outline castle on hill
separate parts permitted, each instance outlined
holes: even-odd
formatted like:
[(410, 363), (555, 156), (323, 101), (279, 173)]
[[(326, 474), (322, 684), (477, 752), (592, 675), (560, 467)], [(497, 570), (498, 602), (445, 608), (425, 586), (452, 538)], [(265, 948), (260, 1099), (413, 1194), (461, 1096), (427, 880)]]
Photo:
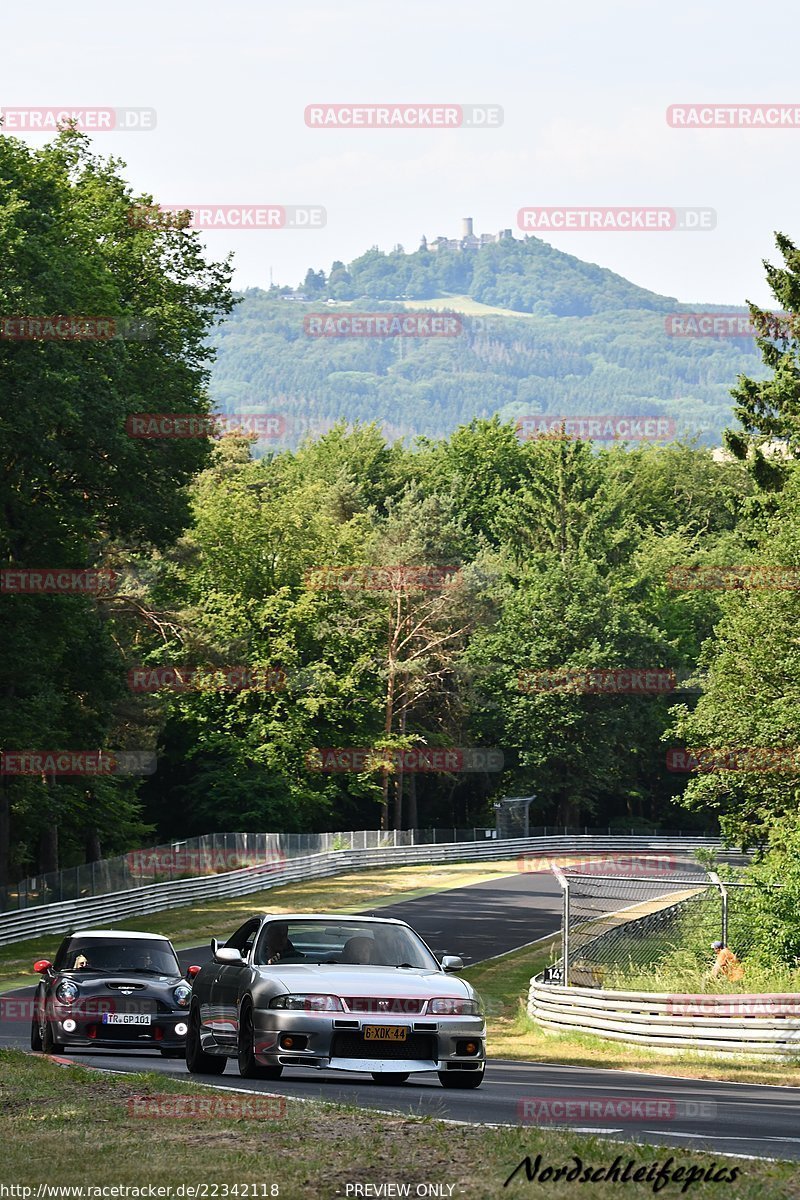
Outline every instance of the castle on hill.
[(462, 234), (460, 238), (450, 239), (441, 236), (430, 242), (423, 236), (421, 242), (421, 248), (433, 251), (444, 249), (457, 251), (475, 249), (485, 245), (512, 238), (512, 229), (501, 230), (496, 234), (487, 234), (475, 235), (473, 231), (473, 219), (465, 216), (462, 220)]

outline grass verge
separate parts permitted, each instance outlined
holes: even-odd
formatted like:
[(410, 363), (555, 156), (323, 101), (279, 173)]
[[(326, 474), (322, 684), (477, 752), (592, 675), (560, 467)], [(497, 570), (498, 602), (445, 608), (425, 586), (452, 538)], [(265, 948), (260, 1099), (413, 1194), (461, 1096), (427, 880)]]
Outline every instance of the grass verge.
[(720, 1059), (689, 1052), (666, 1053), (653, 1049), (624, 1044), (589, 1035), (556, 1033), (545, 1029), (530, 1019), (525, 1008), (530, 978), (549, 962), (547, 943), (541, 943), (467, 969), (463, 974), (481, 994), (487, 1009), (487, 1046), (490, 1057), (611, 1069), (654, 1072), (669, 1075), (725, 1081), (800, 1086), (800, 1057), (776, 1063), (743, 1057)]
[[(227, 936), (251, 914), (261, 911), (355, 912), (490, 880), (516, 873), (516, 860), (502, 862), (429, 865), (363, 871), (276, 887), (245, 896), (206, 901), (193, 907), (178, 908), (116, 922), (114, 928), (161, 933), (170, 938), (178, 948), (207, 944), (211, 936)], [(49, 934), (0, 948), (0, 990), (31, 984), (36, 980), (30, 967), (37, 958), (52, 957), (61, 939), (61, 935)]]
[[(409, 1184), (411, 1194), (463, 1197), (467, 1200), (535, 1194), (522, 1169), (504, 1191), (503, 1183), (526, 1156), (542, 1156), (540, 1167), (575, 1167), (573, 1156), (596, 1169), (633, 1160), (636, 1169), (669, 1164), (670, 1172), (683, 1167), (683, 1175), (658, 1192), (663, 1197), (681, 1196), (687, 1170), (724, 1172), (723, 1178), (692, 1183), (689, 1193), (693, 1199), (735, 1195), (738, 1200), (800, 1197), (798, 1164), (739, 1161), (688, 1151), (620, 1144), (563, 1131), (529, 1127), (495, 1128), (447, 1125), (432, 1115), (377, 1114), (347, 1107), (288, 1101), (281, 1115), (266, 1119), (227, 1115), (197, 1116), (133, 1115), (132, 1107), (165, 1114), (179, 1097), (227, 1106), (253, 1098), (221, 1093), (153, 1074), (115, 1076), (77, 1067), (63, 1068), (44, 1058), (8, 1051), (0, 1052), (0, 1135), (4, 1149), (3, 1180), (8, 1184), (34, 1188), (39, 1184), (179, 1188), (207, 1184), (206, 1196), (280, 1196), (282, 1200), (355, 1196), (353, 1184)], [(592, 1182), (580, 1187), (580, 1195), (590, 1197), (630, 1191), (624, 1183)], [(558, 1200), (575, 1196), (575, 1182), (549, 1180), (546, 1194)], [(419, 1185), (438, 1184), (441, 1192), (417, 1192)], [(242, 1191), (242, 1184), (258, 1185), (258, 1190)], [(735, 1187), (724, 1184), (736, 1170)], [(362, 1190), (360, 1196), (382, 1193)]]

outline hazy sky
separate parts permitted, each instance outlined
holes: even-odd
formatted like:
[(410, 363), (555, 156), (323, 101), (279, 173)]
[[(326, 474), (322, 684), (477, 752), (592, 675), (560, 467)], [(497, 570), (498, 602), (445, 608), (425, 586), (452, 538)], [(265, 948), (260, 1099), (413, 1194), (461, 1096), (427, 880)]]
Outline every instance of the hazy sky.
[[(276, 282), (296, 284), (309, 265), (327, 269), (334, 258), (349, 260), (371, 246), (417, 248), (421, 234), (457, 236), (462, 216), (473, 215), (477, 233), (513, 227), (522, 206), (595, 205), (710, 206), (718, 213), (713, 232), (573, 232), (545, 237), (559, 248), (614, 270), (642, 285), (685, 301), (769, 303), (761, 259), (774, 257), (773, 229), (799, 239), (800, 129), (683, 131), (667, 127), (666, 106), (681, 102), (800, 102), (796, 39), (743, 0), (674, 5), (588, 0), (546, 5), (535, 0), (363, 2), (354, 0), (272, 2), (143, 0), (128, 4), (83, 0), (79, 6), (41, 0), (36, 6), (4, 5), (0, 51), (0, 106), (147, 106), (158, 110), (155, 132), (97, 134), (97, 148), (125, 159), (131, 184), (165, 203), (314, 204), (327, 209), (327, 226), (320, 230), (213, 231), (204, 235), (214, 256), (235, 250), (237, 286), (268, 286), (271, 267)], [(322, 130), (305, 127), (304, 108), (312, 102), (398, 102), (497, 103), (505, 110), (502, 128), (478, 130)], [(34, 145), (45, 135), (24, 135)]]

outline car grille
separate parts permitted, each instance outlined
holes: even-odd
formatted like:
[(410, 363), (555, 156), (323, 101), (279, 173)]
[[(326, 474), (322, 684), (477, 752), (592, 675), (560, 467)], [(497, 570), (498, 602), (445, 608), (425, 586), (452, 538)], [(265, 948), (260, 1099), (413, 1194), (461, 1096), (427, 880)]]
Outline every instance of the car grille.
[(171, 1011), (151, 997), (139, 999), (133, 997), (116, 999), (111, 1003), (107, 1010), (114, 1013), (127, 1014), (148, 1014), (153, 1017), (164, 1011)]
[(422, 1011), (426, 1002), (424, 998), (418, 997), (343, 997), (344, 1002), (351, 1013), (404, 1015), (416, 1015)]
[(101, 1042), (105, 1040), (139, 1042), (154, 1042), (154, 1026), (139, 1026), (98, 1024), (96, 1027), (96, 1036), (94, 1040)]
[(365, 1040), (360, 1032), (335, 1032), (331, 1042), (331, 1058), (427, 1060), (436, 1059), (436, 1038), (428, 1034), (410, 1033), (405, 1041), (398, 1042)]

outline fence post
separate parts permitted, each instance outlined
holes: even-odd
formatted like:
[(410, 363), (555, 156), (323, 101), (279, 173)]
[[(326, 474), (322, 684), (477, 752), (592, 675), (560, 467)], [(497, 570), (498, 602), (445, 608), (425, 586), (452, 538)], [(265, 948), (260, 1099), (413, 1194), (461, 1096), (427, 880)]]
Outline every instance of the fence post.
[(561, 887), (563, 895), (562, 922), (562, 963), (563, 985), (569, 987), (570, 953), (569, 919), (570, 915), (569, 890), (569, 882), (561, 869), (556, 864), (551, 867)]
[(727, 946), (728, 936), (728, 891), (716, 872), (708, 871), (708, 875), (715, 886), (719, 889), (721, 897), (721, 938), (723, 945)]

